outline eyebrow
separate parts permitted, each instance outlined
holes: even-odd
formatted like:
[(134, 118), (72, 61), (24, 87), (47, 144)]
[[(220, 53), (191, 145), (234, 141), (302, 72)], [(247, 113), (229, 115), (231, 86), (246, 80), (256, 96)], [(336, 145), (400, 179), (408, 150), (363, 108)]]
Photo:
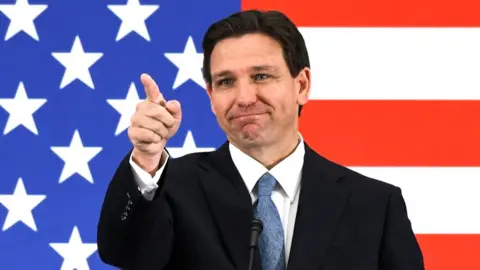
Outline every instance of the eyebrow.
[(222, 77), (226, 77), (233, 74), (232, 73), (232, 72), (228, 70), (223, 70), (225, 71), (222, 71), (215, 73), (212, 75), (212, 79), (215, 80), (218, 78)]
[[(258, 66), (253, 66), (248, 69), (256, 72), (263, 71), (271, 71), (273, 72), (278, 71), (278, 68), (274, 66), (268, 65), (256, 65)], [(215, 73), (212, 75), (212, 79), (215, 80), (216, 80), (217, 78), (230, 76), (234, 73), (230, 70), (224, 70)]]
[(255, 66), (251, 67), (252, 70), (257, 71), (277, 71), (278, 69), (277, 67), (269, 65), (261, 65), (259, 66)]

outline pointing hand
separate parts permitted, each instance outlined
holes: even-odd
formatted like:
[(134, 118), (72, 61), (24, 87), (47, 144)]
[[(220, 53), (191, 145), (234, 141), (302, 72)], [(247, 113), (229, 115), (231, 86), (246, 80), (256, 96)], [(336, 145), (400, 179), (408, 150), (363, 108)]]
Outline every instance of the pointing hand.
[(174, 100), (166, 102), (155, 81), (148, 74), (142, 74), (141, 79), (146, 95), (146, 99), (138, 104), (136, 108), (136, 112), (131, 116), (131, 123), (128, 130), (128, 136), (134, 147), (133, 152), (133, 158), (140, 166), (150, 171), (158, 167), (167, 141), (170, 138), (177, 132), (180, 124), (182, 115), (181, 106), (179, 102)]

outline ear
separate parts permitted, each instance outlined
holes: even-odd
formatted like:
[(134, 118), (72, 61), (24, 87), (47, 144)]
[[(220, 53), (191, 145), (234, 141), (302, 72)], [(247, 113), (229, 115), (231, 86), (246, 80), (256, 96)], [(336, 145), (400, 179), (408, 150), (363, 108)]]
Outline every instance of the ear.
[(300, 71), (296, 79), (297, 91), (298, 95), (297, 100), (298, 105), (303, 105), (307, 103), (309, 99), (311, 87), (311, 74), (310, 69), (307, 67)]
[(212, 112), (215, 114), (216, 114), (213, 104), (212, 99), (212, 89), (211, 84), (206, 83), (206, 91), (208, 96), (209, 96), (211, 107)]

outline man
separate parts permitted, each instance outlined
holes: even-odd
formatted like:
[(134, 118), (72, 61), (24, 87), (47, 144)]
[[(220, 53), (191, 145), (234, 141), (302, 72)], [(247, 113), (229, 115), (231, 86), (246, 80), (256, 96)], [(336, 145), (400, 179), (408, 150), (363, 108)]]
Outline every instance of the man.
[(360, 175), (319, 155), (304, 142), (298, 130), (298, 121), (302, 106), (307, 103), (310, 90), (310, 64), (304, 40), (295, 25), (285, 16), (278, 12), (243, 11), (213, 24), (208, 30), (203, 40), (204, 74), (212, 110), (229, 140), (214, 152), (190, 154), (177, 159), (170, 159), (164, 145), (178, 130), (182, 118), (180, 102), (164, 100), (156, 84), (150, 76), (143, 74), (141, 78), (148, 98), (139, 104), (127, 131), (134, 147), (120, 164), (109, 186), (101, 212), (98, 228), (98, 252), (105, 263), (125, 269), (193, 269), (224, 270), (249, 268), (250, 224), (255, 218), (262, 221), (264, 227), (254, 259), (254, 269), (273, 270), (289, 269), (368, 270), (382, 269), (411, 270), (424, 269), (422, 254), (412, 229), (400, 189), (389, 184)]

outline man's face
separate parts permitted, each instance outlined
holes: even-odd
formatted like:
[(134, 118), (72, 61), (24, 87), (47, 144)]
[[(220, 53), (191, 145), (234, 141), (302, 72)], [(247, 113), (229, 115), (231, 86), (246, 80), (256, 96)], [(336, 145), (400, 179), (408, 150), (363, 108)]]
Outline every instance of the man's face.
[(280, 141), (286, 136), (297, 132), (298, 116), (298, 106), (307, 103), (310, 86), (310, 74), (308, 69), (303, 70), (295, 79), (290, 74), (280, 44), (270, 37), (259, 34), (250, 34), (239, 37), (229, 38), (217, 43), (211, 55), (211, 64), (212, 84), (206, 87), (211, 100), (212, 109), (221, 127), (231, 141), (245, 147), (264, 146), (272, 145)]

